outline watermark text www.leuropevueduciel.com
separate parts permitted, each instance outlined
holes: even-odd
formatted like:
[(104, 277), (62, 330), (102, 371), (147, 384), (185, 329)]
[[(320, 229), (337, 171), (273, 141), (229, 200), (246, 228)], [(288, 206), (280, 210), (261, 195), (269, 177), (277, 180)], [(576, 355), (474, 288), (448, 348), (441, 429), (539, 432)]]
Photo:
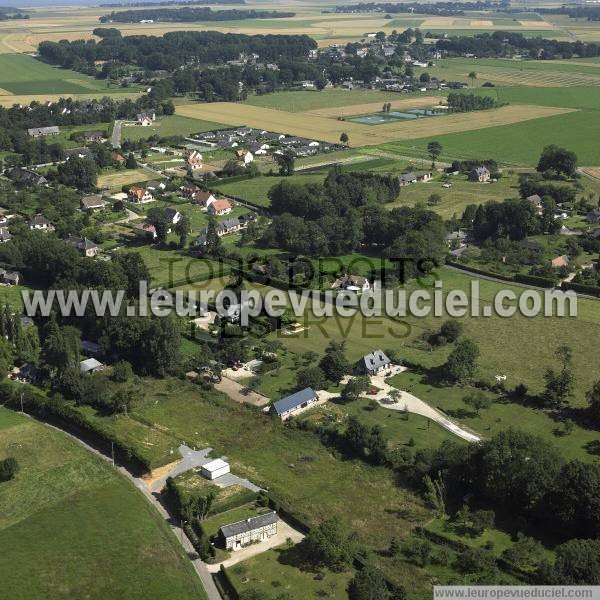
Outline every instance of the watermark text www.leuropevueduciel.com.
[(96, 317), (124, 315), (132, 317), (143, 316), (167, 317), (173, 313), (181, 317), (203, 316), (210, 309), (221, 317), (236, 321), (246, 327), (252, 318), (264, 314), (278, 319), (288, 311), (300, 319), (308, 313), (317, 318), (334, 317), (350, 318), (360, 314), (366, 317), (464, 317), (512, 317), (518, 314), (527, 317), (577, 317), (577, 297), (574, 291), (525, 289), (517, 295), (514, 290), (504, 289), (496, 292), (491, 300), (481, 301), (479, 280), (471, 280), (469, 293), (461, 289), (444, 290), (442, 281), (436, 280), (431, 289), (417, 289), (409, 291), (402, 289), (372, 289), (360, 292), (353, 290), (292, 290), (268, 289), (263, 294), (256, 289), (242, 290), (237, 293), (231, 289), (215, 290), (177, 290), (157, 289), (150, 291), (146, 281), (140, 281), (137, 303), (126, 297), (125, 290), (22, 290), (25, 313), (29, 316), (48, 316), (56, 309), (62, 317), (85, 316), (91, 308)]

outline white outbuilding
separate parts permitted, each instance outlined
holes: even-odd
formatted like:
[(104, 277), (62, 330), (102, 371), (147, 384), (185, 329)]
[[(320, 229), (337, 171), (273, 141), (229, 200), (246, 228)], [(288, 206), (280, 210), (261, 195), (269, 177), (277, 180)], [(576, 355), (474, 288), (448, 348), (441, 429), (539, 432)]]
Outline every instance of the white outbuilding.
[(212, 480), (217, 478), (230, 472), (230, 465), (225, 461), (219, 458), (209, 462), (201, 466), (201, 473), (206, 479)]

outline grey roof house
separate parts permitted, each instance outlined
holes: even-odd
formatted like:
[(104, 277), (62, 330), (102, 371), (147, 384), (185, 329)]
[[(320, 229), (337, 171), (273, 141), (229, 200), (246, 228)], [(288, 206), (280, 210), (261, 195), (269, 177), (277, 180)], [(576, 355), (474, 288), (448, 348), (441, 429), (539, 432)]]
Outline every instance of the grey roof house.
[(227, 550), (236, 550), (255, 542), (260, 542), (277, 534), (278, 514), (274, 511), (264, 514), (249, 518), (245, 520), (222, 526), (219, 530), (219, 539)]
[(357, 365), (360, 372), (369, 375), (375, 375), (388, 368), (389, 368), (392, 362), (382, 350), (374, 350), (373, 352), (363, 356)]
[(33, 128), (28, 129), (28, 135), (31, 137), (40, 137), (52, 135), (58, 135), (60, 131), (58, 126), (49, 126), (45, 127)]
[(307, 409), (316, 403), (318, 399), (316, 392), (311, 388), (306, 388), (276, 402), (272, 406), (272, 411), (283, 420), (284, 420)]

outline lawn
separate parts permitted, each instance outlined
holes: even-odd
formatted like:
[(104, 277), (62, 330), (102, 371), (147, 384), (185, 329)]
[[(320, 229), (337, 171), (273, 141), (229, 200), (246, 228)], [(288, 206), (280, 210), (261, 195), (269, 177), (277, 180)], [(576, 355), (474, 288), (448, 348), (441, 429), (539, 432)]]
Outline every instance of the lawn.
[[(92, 91), (97, 91), (100, 96), (107, 88), (107, 82), (66, 69), (51, 66), (25, 54), (0, 54), (0, 88), (14, 94), (67, 94), (88, 93)], [(135, 88), (130, 88), (132, 92), (139, 91)]]
[(216, 122), (197, 119), (176, 115), (169, 116), (159, 116), (152, 126), (145, 127), (125, 124), (122, 129), (122, 140), (128, 139), (136, 141), (142, 139), (155, 135), (162, 137), (179, 136), (188, 137), (192, 134), (215, 129), (222, 129), (228, 126)]
[(0, 287), (0, 305), (8, 304), (13, 307), (20, 309), (23, 307), (22, 292), (31, 289), (23, 285), (15, 286), (8, 286), (4, 285)]
[(16, 457), (21, 469), (12, 481), (1, 484), (0, 505), (0, 576), (5, 597), (15, 600), (82, 598), (102, 600), (108, 597), (135, 599), (175, 597), (179, 599), (207, 598), (189, 560), (164, 521), (133, 486), (108, 465), (62, 433), (0, 407), (0, 458), (8, 455)]
[(241, 521), (263, 514), (270, 512), (270, 509), (263, 507), (257, 507), (254, 503), (250, 503), (223, 512), (202, 521), (202, 528), (206, 535), (210, 538), (216, 535), (221, 527), (228, 524), (232, 524)]
[(210, 186), (223, 194), (245, 199), (259, 206), (270, 207), (270, 202), (268, 195), (269, 190), (283, 180), (287, 182), (299, 184), (322, 182), (326, 175), (326, 171), (320, 171), (308, 173), (296, 173), (290, 177), (270, 176), (261, 176), (240, 181), (228, 182), (226, 181)]
[[(540, 393), (543, 388), (543, 375), (547, 367), (555, 366), (554, 351), (559, 344), (566, 344), (572, 347), (574, 354), (574, 373), (576, 380), (576, 392), (573, 402), (575, 406), (583, 406), (585, 393), (597, 378), (593, 358), (596, 353), (596, 333), (600, 326), (600, 306), (597, 301), (578, 299), (578, 316), (559, 318), (514, 316), (510, 320), (496, 316), (465, 317), (461, 319), (465, 329), (464, 335), (476, 341), (481, 351), (478, 377), (493, 384), (496, 373), (508, 374), (506, 385), (510, 388), (522, 382), (529, 386), (531, 393)], [(288, 349), (299, 354), (309, 351), (322, 353), (331, 339), (347, 339), (347, 355), (353, 361), (376, 348), (393, 349), (408, 360), (432, 369), (444, 363), (451, 348), (445, 347), (432, 350), (423, 346), (418, 340), (423, 334), (438, 330), (445, 317), (428, 316), (423, 318), (408, 316), (393, 320), (386, 317), (320, 318), (305, 313), (306, 331), (294, 336), (279, 336)], [(465, 290), (470, 297), (470, 283), (475, 280), (467, 275), (442, 268), (437, 273), (445, 292), (456, 289)], [(512, 289), (518, 297), (525, 289), (483, 280), (478, 282), (481, 307), (492, 302), (495, 294), (501, 290)], [(425, 279), (420, 286), (416, 281), (407, 286), (408, 291), (421, 287), (430, 288), (433, 280)]]
[(256, 591), (261, 600), (272, 600), (283, 597), (295, 600), (324, 597), (340, 600), (348, 599), (346, 588), (352, 576), (351, 572), (334, 573), (324, 568), (318, 578), (316, 572), (305, 571), (296, 567), (297, 561), (296, 555), (298, 551), (294, 548), (288, 548), (282, 546), (267, 551), (227, 569), (227, 575), (239, 594), (248, 593), (252, 590)]

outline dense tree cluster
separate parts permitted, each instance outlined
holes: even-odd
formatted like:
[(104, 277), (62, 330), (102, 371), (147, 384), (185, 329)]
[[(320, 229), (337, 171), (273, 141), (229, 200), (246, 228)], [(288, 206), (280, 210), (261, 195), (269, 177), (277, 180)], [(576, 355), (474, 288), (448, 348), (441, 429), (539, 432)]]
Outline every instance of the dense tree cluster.
[(450, 502), (462, 505), (462, 499), (466, 493), (473, 493), (483, 505), (493, 508), (497, 512), (508, 512), (514, 521), (520, 517), (528, 519), (543, 532), (552, 532), (563, 539), (574, 538), (596, 538), (600, 536), (600, 465), (596, 463), (585, 463), (575, 460), (566, 463), (555, 447), (540, 437), (512, 429), (508, 429), (481, 443), (466, 455), (458, 445), (444, 443), (437, 452), (420, 451), (415, 458), (415, 474), (417, 479), (426, 473), (434, 480), (441, 472)]
[(382, 204), (395, 200), (399, 192), (398, 178), (368, 173), (342, 173), (338, 170), (332, 170), (323, 184), (298, 185), (283, 181), (273, 187), (269, 193), (272, 211), (275, 216), (259, 242), (265, 246), (279, 247), (296, 253), (308, 255), (328, 255), (343, 254), (354, 251), (362, 246), (383, 249), (390, 258), (399, 260), (403, 259), (440, 261), (446, 253), (445, 239), (446, 231), (442, 219), (434, 213), (423, 208), (400, 207), (389, 211)]
[(447, 102), (450, 112), (467, 112), (481, 110), (485, 110), (499, 107), (501, 104), (490, 96), (482, 96), (474, 94), (468, 94), (450, 93), (447, 98)]
[(207, 7), (183, 7), (174, 9), (168, 8), (158, 8), (150, 9), (117, 11), (101, 17), (99, 20), (104, 23), (116, 22), (125, 23), (136, 23), (146, 19), (160, 22), (186, 22), (209, 21), (223, 21), (266, 18), (264, 19), (292, 17), (296, 14), (292, 12), (261, 10), (243, 10), (239, 9), (221, 10), (213, 10)]
[(237, 60), (240, 54), (259, 54), (261, 61), (271, 62), (284, 58), (292, 59), (307, 56), (310, 49), (316, 48), (316, 42), (307, 35), (251, 35), (227, 33), (212, 31), (187, 31), (183, 32), (170, 32), (161, 37), (140, 35), (123, 37), (112, 36), (99, 41), (91, 40), (79, 40), (71, 42), (64, 40), (57, 42), (44, 41), (39, 46), (39, 52), (42, 58), (50, 63), (72, 68), (79, 68), (91, 65), (97, 60), (115, 61), (126, 64), (135, 64), (145, 69), (173, 71), (187, 64), (212, 65), (231, 60)]

